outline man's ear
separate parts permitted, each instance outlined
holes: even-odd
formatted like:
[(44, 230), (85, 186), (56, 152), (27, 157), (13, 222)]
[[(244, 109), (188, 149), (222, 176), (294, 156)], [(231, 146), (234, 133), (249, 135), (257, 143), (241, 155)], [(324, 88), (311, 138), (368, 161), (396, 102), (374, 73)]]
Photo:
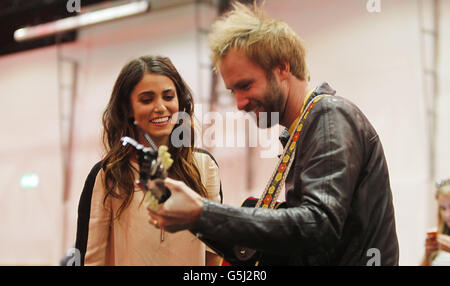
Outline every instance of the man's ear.
[(277, 75), (281, 81), (282, 81), (288, 78), (288, 77), (291, 73), (290, 69), (290, 65), (289, 62), (285, 61), (277, 66), (274, 71)]

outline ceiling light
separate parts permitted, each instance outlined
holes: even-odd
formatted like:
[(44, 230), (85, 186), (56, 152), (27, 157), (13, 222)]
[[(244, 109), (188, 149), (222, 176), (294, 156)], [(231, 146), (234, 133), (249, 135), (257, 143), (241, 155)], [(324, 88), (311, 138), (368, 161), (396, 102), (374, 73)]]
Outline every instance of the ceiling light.
[(29, 27), (20, 28), (14, 32), (14, 39), (19, 42), (69, 31), (96, 24), (105, 22), (130, 16), (144, 13), (149, 10), (149, 2), (145, 0), (135, 1), (120, 5), (79, 14), (77, 16), (66, 18), (51, 22)]

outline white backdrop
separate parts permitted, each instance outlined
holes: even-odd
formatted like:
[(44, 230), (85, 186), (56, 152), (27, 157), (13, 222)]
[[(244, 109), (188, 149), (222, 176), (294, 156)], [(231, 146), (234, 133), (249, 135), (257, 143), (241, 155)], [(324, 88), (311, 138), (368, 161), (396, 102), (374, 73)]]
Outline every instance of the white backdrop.
[[(58, 104), (57, 67), (57, 47), (49, 47), (0, 57), (0, 126), (3, 138), (0, 142), (0, 225), (3, 230), (0, 234), (0, 264), (58, 264), (65, 250), (73, 246), (75, 237), (78, 199), (89, 170), (101, 157), (101, 115), (121, 67), (130, 59), (147, 54), (158, 54), (170, 57), (181, 74), (194, 91), (196, 103), (201, 103), (206, 111), (210, 85), (210, 71), (203, 66), (208, 63), (205, 35), (197, 28), (206, 28), (215, 16), (215, 8), (205, 5), (189, 4), (80, 30), (78, 41), (60, 47), (61, 54), (79, 62), (77, 93), (75, 103), (74, 148), (69, 201), (63, 203), (61, 139)], [(429, 148), (421, 60), (418, 1), (381, 0), (381, 12), (368, 13), (365, 0), (328, 0), (312, 1), (268, 0), (266, 6), (267, 15), (287, 21), (305, 41), (308, 49), (308, 63), (311, 73), (311, 86), (327, 80), (339, 95), (351, 99), (362, 109), (379, 133), (387, 157), (394, 199), (401, 265), (418, 265), (423, 252), (424, 232), (435, 223), (436, 210), (432, 190), (432, 179), (450, 176), (446, 164), (450, 158), (447, 143), (450, 139), (448, 110), (450, 106), (450, 72), (447, 68), (450, 64), (450, 3), (442, 0), (439, 68), (440, 94), (438, 121), (436, 178), (429, 178)], [(226, 204), (238, 205), (248, 194), (260, 195), (277, 159), (261, 159), (257, 149), (219, 147), (210, 149), (219, 163)], [(24, 190), (19, 183), (24, 173), (37, 173), (40, 179), (38, 188)], [(236, 111), (231, 98), (223, 91), (218, 112)]]

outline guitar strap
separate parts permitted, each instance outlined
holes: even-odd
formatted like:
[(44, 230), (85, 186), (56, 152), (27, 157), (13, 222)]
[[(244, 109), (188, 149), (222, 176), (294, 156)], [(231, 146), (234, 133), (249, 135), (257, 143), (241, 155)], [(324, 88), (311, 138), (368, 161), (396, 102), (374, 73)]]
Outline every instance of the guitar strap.
[(294, 158), (295, 159), (296, 145), (301, 133), (304, 123), (315, 104), (324, 97), (332, 95), (328, 94), (317, 94), (317, 89), (309, 93), (305, 101), (308, 101), (307, 105), (304, 104), (301, 111), (301, 115), (295, 127), (294, 132), (292, 132), (281, 156), (277, 166), (272, 175), (262, 195), (254, 208), (274, 208), (281, 189), (288, 174)]

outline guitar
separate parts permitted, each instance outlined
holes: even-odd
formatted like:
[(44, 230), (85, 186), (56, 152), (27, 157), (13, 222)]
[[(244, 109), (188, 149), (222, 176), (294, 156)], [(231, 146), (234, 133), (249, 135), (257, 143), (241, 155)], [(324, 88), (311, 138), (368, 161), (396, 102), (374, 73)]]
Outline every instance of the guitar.
[[(287, 261), (287, 257), (271, 253), (263, 252), (259, 251), (249, 248), (237, 245), (232, 247), (233, 258), (224, 259), (221, 266), (246, 266), (285, 265)], [(248, 207), (253, 208), (257, 207), (258, 198), (252, 197), (248, 197), (241, 205), (241, 207)], [(286, 203), (277, 201), (273, 208), (276, 209), (282, 208), (286, 208)]]
[[(161, 145), (156, 151), (156, 147), (149, 137), (150, 136), (144, 136), (150, 144), (151, 148), (142, 145), (132, 138), (125, 136), (120, 139), (123, 146), (130, 145), (137, 151), (137, 158), (139, 166), (139, 178), (135, 183), (145, 192), (144, 197), (144, 202), (150, 209), (155, 210), (158, 206), (158, 205), (163, 203), (169, 198), (171, 194), (170, 190), (165, 187), (163, 181), (167, 177), (167, 173), (173, 162), (167, 146)], [(150, 180), (154, 182), (154, 186), (151, 188), (148, 187), (148, 181)]]

